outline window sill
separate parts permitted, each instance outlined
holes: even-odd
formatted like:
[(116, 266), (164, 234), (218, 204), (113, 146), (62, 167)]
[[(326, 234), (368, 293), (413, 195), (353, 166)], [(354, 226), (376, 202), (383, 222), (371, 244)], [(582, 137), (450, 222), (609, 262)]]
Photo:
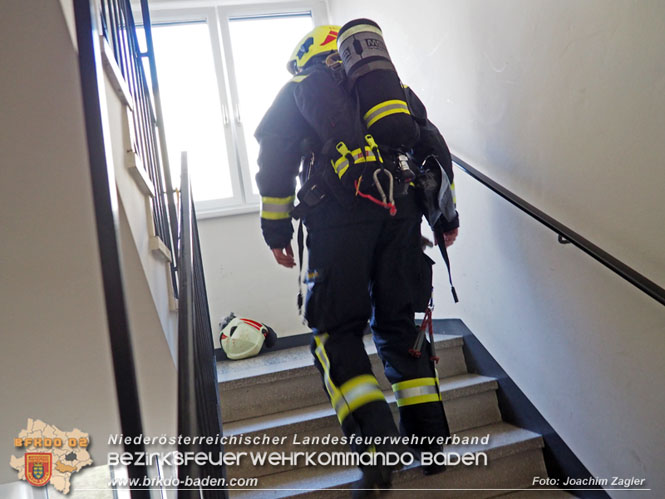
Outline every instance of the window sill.
[(254, 213), (258, 213), (260, 209), (259, 203), (255, 203), (253, 204), (236, 205), (234, 206), (213, 208), (209, 209), (197, 209), (196, 218), (199, 220), (217, 218)]

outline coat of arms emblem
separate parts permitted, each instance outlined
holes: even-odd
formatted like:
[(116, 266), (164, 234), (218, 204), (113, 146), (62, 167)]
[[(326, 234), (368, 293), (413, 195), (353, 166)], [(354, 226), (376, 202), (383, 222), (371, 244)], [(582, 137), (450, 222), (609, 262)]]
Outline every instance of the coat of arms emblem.
[(27, 481), (34, 486), (44, 486), (49, 482), (52, 472), (52, 453), (33, 453), (29, 452), (24, 455), (25, 463), (25, 476)]

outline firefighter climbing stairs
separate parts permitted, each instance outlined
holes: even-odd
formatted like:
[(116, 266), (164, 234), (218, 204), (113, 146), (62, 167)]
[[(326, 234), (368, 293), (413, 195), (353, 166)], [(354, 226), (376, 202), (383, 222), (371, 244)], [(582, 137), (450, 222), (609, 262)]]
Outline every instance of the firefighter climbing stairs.
[[(313, 365), (311, 354), (307, 346), (273, 352), (238, 362), (220, 362), (218, 366), (224, 435), (251, 438), (252, 446), (231, 443), (225, 446), (225, 452), (265, 454), (272, 452), (287, 455), (300, 452), (302, 457), (277, 464), (254, 465), (250, 459), (242, 459), (239, 465), (227, 467), (228, 478), (259, 477), (256, 489), (230, 490), (230, 497), (267, 498), (300, 496), (305, 497), (349, 497), (353, 482), (360, 478), (360, 471), (354, 467), (310, 465), (303, 454), (346, 452), (348, 447), (330, 442), (332, 436), (342, 437), (336, 416), (324, 393), (319, 374)], [(542, 452), (543, 442), (541, 435), (503, 422), (496, 394), (498, 384), (495, 379), (467, 372), (462, 337), (436, 333), (435, 337), (441, 393), (451, 434), (481, 442), (472, 445), (445, 446), (445, 453), (485, 453), (488, 465), (451, 467), (443, 473), (424, 476), (417, 461), (394, 474), (393, 486), (387, 497), (406, 497), (418, 493), (424, 495), (426, 489), (436, 489), (436, 497), (464, 497), (479, 498), (507, 495), (516, 499), (529, 492), (511, 492), (511, 490), (534, 488), (534, 477), (547, 478), (547, 472)], [(397, 408), (393, 394), (370, 338), (366, 336), (366, 346), (376, 376), (397, 419)], [(572, 497), (566, 492), (554, 489), (536, 492), (537, 497), (554, 498)]]

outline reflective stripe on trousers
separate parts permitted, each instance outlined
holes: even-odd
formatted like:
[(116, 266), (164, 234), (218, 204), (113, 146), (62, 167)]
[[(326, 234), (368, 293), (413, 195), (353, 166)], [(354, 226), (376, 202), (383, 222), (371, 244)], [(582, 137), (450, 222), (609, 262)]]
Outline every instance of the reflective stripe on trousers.
[(432, 402), (441, 401), (438, 379), (426, 377), (408, 380), (393, 384), (392, 388), (395, 394), (397, 405), (401, 407)]
[(375, 377), (370, 374), (365, 374), (356, 376), (345, 382), (339, 388), (334, 384), (330, 376), (330, 363), (324, 345), (328, 334), (313, 337), (316, 345), (315, 354), (323, 368), (324, 374), (324, 384), (330, 397), (331, 403), (337, 415), (339, 422), (342, 423), (349, 413), (373, 401), (385, 401), (385, 398)]

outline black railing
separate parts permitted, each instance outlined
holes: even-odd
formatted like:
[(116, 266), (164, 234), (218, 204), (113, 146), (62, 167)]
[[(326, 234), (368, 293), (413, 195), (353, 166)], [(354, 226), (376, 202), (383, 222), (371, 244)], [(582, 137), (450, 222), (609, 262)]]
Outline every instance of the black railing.
[[(133, 112), (134, 149), (153, 186), (155, 194), (152, 203), (156, 234), (173, 254), (171, 265), (174, 288), (178, 293), (179, 320), (178, 329), (178, 432), (184, 436), (196, 437), (198, 443), (191, 445), (183, 438), (179, 450), (207, 453), (215, 463), (223, 450), (219, 438), (222, 434), (217, 375), (201, 253), (187, 166), (183, 165), (181, 212), (179, 222), (166, 159), (166, 150), (161, 115), (159, 97), (150, 92), (141, 58), (149, 57), (153, 88), (158, 89), (146, 1), (142, 2), (145, 29), (148, 42), (148, 53), (140, 54), (131, 7), (128, 0), (74, 0), (81, 80), (97, 227), (116, 388), (122, 431), (127, 438), (124, 451), (134, 454), (143, 452), (141, 411), (123, 281), (118, 229), (120, 225), (114, 172), (109, 145), (111, 139), (106, 123), (105, 78), (101, 63), (103, 44), (108, 43), (130, 94), (128, 98)], [(179, 477), (220, 478), (225, 477), (225, 468), (220, 465), (192, 466), (179, 467)], [(227, 497), (226, 489), (190, 490), (178, 491), (178, 498), (201, 497), (214, 499)], [(129, 477), (142, 484), (148, 470), (133, 461), (127, 466)], [(150, 497), (146, 488), (131, 489), (132, 498)]]
[[(156, 236), (160, 238), (172, 254), (172, 262), (176, 261), (176, 246), (172, 235), (176, 233), (176, 212), (161, 110), (161, 104), (157, 93), (151, 93), (142, 61), (145, 56), (150, 62), (152, 88), (158, 90), (158, 85), (147, 2), (142, 0), (142, 12), (148, 49), (144, 54), (140, 51), (133, 14), (129, 0), (100, 0), (101, 24), (104, 37), (111, 47), (117, 64), (130, 92), (133, 106), (133, 142), (132, 147), (135, 151), (154, 188), (155, 195), (151, 199)], [(173, 287), (177, 298), (178, 291), (177, 276), (174, 263), (172, 269)]]
[[(121, 430), (129, 440), (123, 440), (124, 451), (136, 455), (145, 451), (142, 442), (143, 429), (128, 315), (123, 282), (119, 235), (119, 214), (113, 165), (107, 156), (108, 130), (105, 124), (105, 101), (100, 96), (104, 95), (104, 76), (99, 45), (99, 36), (93, 5), (87, 0), (74, 1), (80, 74), (95, 215), (107, 317)], [(146, 468), (133, 461), (127, 466), (129, 478), (141, 484), (147, 475)], [(149, 490), (132, 490), (132, 498), (150, 498)]]
[[(181, 176), (181, 206), (178, 262), (180, 285), (178, 336), (178, 434), (186, 436), (211, 437), (212, 441), (217, 441), (222, 432), (217, 375), (209, 312), (197, 226), (191, 192), (186, 153), (183, 153)], [(225, 476), (225, 467), (208, 465), (196, 467), (192, 464), (183, 464), (178, 471), (179, 477), (207, 477), (219, 479)], [(180, 445), (179, 452), (204, 452), (218, 460), (223, 450), (220, 443), (192, 445)], [(227, 494), (225, 489), (203, 489), (202, 494), (205, 499), (226, 498)], [(179, 498), (199, 497), (199, 490), (179, 490)]]
[(660, 303), (665, 305), (665, 290), (660, 286), (577, 233), (502, 186), (479, 171), (457, 156), (453, 155), (453, 160), (462, 170), (512, 204), (553, 231), (558, 234), (559, 242), (566, 244), (570, 243), (577, 247), (630, 283)]
[[(152, 28), (148, 0), (141, 0), (141, 5), (142, 19), (145, 35), (147, 51), (142, 56), (147, 57), (149, 64), (151, 75), (155, 75), (151, 79), (154, 108), (156, 114), (157, 128), (162, 154), (161, 157), (164, 173), (164, 183), (166, 190), (167, 203), (169, 211), (169, 217), (171, 224), (171, 234), (178, 234), (178, 222), (176, 205), (175, 200), (175, 192), (172, 181), (166, 138), (163, 113), (161, 101), (155, 54), (152, 33)], [(173, 240), (175, 250), (177, 251), (177, 246)], [(174, 257), (174, 261), (177, 261), (177, 253)]]

